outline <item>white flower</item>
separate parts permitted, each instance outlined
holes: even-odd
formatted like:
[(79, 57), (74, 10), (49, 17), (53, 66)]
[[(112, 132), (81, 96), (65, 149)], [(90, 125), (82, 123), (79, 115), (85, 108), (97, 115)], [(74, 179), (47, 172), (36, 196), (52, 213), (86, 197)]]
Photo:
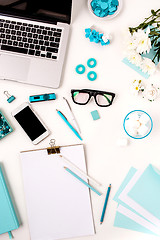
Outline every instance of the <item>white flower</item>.
[(112, 38), (111, 34), (105, 33), (104, 33), (102, 37), (102, 39), (105, 43), (109, 40), (112, 40)]
[(139, 92), (144, 90), (144, 87), (142, 85), (141, 80), (134, 80), (132, 83), (132, 88), (134, 95), (138, 95)]
[(147, 86), (145, 90), (144, 91), (144, 97), (148, 99), (149, 101), (153, 101), (158, 97), (159, 93), (158, 88), (156, 88), (155, 85), (154, 87), (152, 83), (151, 85)]
[(139, 29), (138, 31), (133, 33), (133, 36), (135, 40), (136, 38), (136, 43), (135, 43), (137, 47), (136, 48), (137, 53), (144, 53), (148, 52), (148, 54), (151, 48), (151, 41), (149, 37), (148, 36), (149, 31), (148, 28), (146, 34), (143, 30)]
[(128, 30), (124, 32), (124, 37), (125, 41), (124, 39), (125, 45), (127, 50), (132, 50), (136, 49), (137, 45), (136, 44), (136, 40), (133, 35), (129, 32), (129, 29), (126, 29)]
[(156, 67), (154, 63), (153, 63), (151, 59), (147, 58), (143, 58), (143, 61), (141, 67), (142, 71), (149, 74), (150, 75), (151, 75), (156, 71)]
[(128, 51), (127, 54), (127, 58), (131, 63), (136, 65), (137, 66), (141, 66), (142, 62), (143, 59), (142, 59), (141, 55), (136, 52), (135, 50), (130, 50), (132, 51)]
[(126, 41), (126, 45), (128, 50), (133, 50), (137, 48), (137, 44), (136, 40), (134, 36), (130, 34), (130, 38), (129, 36), (128, 39)]

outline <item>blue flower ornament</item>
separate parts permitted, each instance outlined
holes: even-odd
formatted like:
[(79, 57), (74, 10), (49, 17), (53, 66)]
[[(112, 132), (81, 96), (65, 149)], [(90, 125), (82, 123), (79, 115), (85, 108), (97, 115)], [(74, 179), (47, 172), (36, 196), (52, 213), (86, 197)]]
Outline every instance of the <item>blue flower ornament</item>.
[(100, 33), (94, 29), (88, 28), (86, 28), (85, 31), (85, 37), (88, 38), (89, 38), (90, 42), (101, 43), (102, 47), (104, 45), (106, 45), (110, 44), (110, 40), (108, 36), (102, 33)]

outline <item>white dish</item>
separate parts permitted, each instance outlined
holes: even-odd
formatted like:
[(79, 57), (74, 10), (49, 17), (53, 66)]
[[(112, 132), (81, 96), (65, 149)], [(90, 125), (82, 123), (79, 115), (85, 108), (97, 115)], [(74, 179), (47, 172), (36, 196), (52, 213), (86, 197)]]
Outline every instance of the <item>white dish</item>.
[(129, 112), (126, 116), (124, 120), (123, 125), (124, 129), (128, 136), (135, 139), (140, 139), (144, 138), (149, 135), (152, 130), (153, 126), (153, 122), (149, 114), (144, 111), (140, 110), (135, 110), (130, 112)]
[(118, 15), (122, 8), (122, 4), (123, 0), (118, 0), (119, 4), (117, 8), (117, 9), (113, 15), (108, 15), (104, 17), (99, 17), (95, 15), (92, 9), (91, 4), (92, 0), (88, 0), (88, 6), (89, 10), (92, 14), (93, 15), (97, 18), (104, 20), (108, 20), (112, 19)]

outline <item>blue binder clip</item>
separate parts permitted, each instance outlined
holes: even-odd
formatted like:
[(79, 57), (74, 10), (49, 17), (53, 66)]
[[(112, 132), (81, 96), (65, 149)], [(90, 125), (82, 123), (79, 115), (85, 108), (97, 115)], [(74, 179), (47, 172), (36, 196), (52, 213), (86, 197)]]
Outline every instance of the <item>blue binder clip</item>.
[(9, 91), (4, 91), (4, 94), (7, 96), (8, 100), (7, 98), (8, 103), (10, 103), (15, 100), (15, 98), (12, 94), (12, 96), (7, 92)]

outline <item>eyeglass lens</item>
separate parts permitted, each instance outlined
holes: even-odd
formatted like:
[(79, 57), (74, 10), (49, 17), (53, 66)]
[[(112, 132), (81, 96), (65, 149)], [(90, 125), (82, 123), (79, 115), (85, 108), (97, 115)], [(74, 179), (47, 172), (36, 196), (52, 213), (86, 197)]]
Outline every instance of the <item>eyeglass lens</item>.
[(88, 101), (89, 97), (89, 93), (79, 92), (77, 91), (73, 93), (74, 101), (77, 103), (84, 104)]
[(97, 103), (101, 106), (107, 106), (111, 104), (112, 99), (112, 95), (106, 94), (98, 94), (97, 96), (96, 94), (96, 99)]

